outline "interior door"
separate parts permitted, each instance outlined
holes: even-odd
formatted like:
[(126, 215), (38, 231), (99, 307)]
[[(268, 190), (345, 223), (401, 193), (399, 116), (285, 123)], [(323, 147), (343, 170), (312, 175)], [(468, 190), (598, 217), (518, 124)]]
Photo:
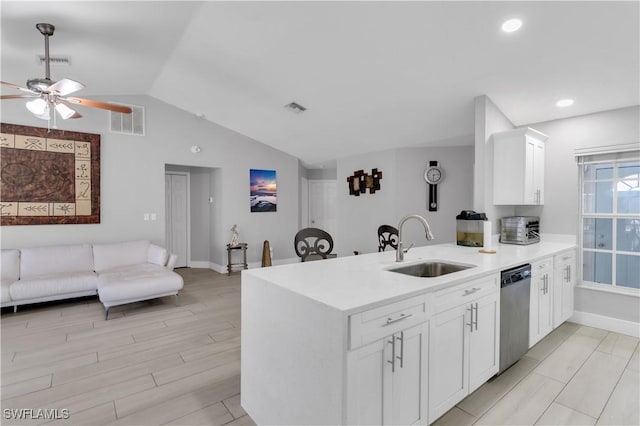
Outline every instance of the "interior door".
[(177, 255), (177, 259), (175, 267), (188, 267), (189, 228), (188, 211), (188, 174), (165, 174), (165, 195), (166, 231), (167, 249), (172, 253)]
[(309, 227), (313, 227), (322, 229), (326, 231), (335, 239), (336, 235), (336, 180), (309, 180)]

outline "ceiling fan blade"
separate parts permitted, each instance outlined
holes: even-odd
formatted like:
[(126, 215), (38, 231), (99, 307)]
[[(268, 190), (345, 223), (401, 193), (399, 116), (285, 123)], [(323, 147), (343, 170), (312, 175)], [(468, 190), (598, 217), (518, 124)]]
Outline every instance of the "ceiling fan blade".
[(66, 97), (61, 99), (74, 104), (76, 104), (84, 106), (100, 108), (122, 113), (126, 114), (130, 114), (132, 112), (131, 108), (125, 106), (117, 105), (99, 101), (81, 98), (75, 97)]
[(31, 98), (35, 98), (39, 96), (35, 94), (31, 95), (27, 95), (25, 94), (23, 95), (0, 95), (0, 99), (15, 99), (24, 98), (26, 99)]
[(75, 119), (80, 118), (83, 116), (65, 102), (61, 101), (57, 101), (55, 108), (59, 115), (64, 119)]
[(65, 96), (69, 94), (83, 89), (86, 86), (76, 81), (70, 79), (64, 78), (54, 83), (47, 88), (47, 92), (55, 92), (61, 96)]
[(0, 84), (5, 85), (18, 90), (27, 92), (32, 93), (36, 93), (29, 89), (21, 86), (3, 81), (0, 81)]

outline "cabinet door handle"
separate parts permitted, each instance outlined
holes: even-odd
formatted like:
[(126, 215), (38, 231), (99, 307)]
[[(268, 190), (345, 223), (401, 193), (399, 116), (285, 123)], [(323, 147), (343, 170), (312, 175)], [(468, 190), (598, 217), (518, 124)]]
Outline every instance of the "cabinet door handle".
[(472, 294), (480, 290), (480, 288), (475, 288), (475, 287), (471, 289), (466, 289), (463, 295), (463, 296), (467, 296)]
[(400, 332), (400, 337), (397, 337), (398, 340), (400, 340), (401, 347), (400, 348), (400, 355), (401, 356), (397, 357), (400, 361), (400, 368), (403, 368), (404, 350), (404, 331)]
[(478, 326), (478, 304), (476, 301), (475, 306), (475, 329), (477, 332)]
[(466, 310), (470, 312), (470, 322), (465, 324), (470, 327), (470, 332), (473, 332), (474, 321), (473, 318), (474, 305), (470, 303), (470, 307)]
[(392, 373), (395, 372), (395, 362), (396, 358), (395, 351), (395, 343), (396, 337), (394, 334), (392, 337), (392, 340), (386, 341), (392, 345), (392, 351), (391, 360), (388, 360), (386, 361), (392, 365)]
[(567, 266), (568, 276), (568, 282), (572, 281), (571, 280), (571, 266), (569, 265)]
[(390, 317), (388, 317), (385, 324), (383, 324), (383, 326), (387, 326), (392, 324), (406, 319), (413, 316), (411, 315), (413, 314), (408, 314), (408, 315), (403, 313), (397, 318), (393, 319)]

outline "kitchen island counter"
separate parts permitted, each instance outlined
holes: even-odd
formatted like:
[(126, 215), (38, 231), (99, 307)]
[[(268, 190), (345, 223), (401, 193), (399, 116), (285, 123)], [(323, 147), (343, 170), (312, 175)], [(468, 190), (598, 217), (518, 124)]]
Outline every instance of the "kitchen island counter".
[[(478, 248), (460, 246), (453, 244), (440, 244), (413, 248), (405, 254), (405, 260), (399, 263), (395, 261), (395, 251), (391, 251), (277, 266), (243, 271), (243, 278), (254, 277), (348, 314), (421, 293), (437, 291), (443, 288), (544, 258), (575, 247), (575, 236), (555, 235), (543, 235), (541, 243), (526, 245), (494, 244), (495, 254), (480, 253)], [(431, 278), (414, 277), (387, 270), (403, 266), (436, 260), (475, 266), (462, 271)]]

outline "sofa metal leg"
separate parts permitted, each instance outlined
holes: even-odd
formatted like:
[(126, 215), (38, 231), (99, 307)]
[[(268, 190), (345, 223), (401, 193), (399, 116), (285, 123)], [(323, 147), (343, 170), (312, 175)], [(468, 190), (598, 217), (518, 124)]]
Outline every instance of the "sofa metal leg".
[(111, 308), (108, 307), (106, 308), (105, 309), (105, 321), (108, 320), (109, 309)]
[(17, 313), (17, 305), (14, 305), (14, 313)]

